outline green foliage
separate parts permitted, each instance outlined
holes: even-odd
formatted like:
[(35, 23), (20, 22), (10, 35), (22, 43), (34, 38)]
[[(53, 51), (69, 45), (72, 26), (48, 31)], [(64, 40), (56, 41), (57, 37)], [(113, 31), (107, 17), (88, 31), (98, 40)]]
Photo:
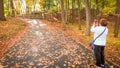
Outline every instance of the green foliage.
[[(27, 6), (26, 6), (28, 11), (31, 12), (34, 10), (35, 9), (33, 9), (36, 2), (39, 2), (40, 6), (41, 12), (45, 12), (43, 11), (48, 12), (56, 12), (61, 10), (59, 10), (60, 8), (60, 4), (59, 0), (38, 0), (40, 1), (36, 0), (25, 0)], [(95, 9), (98, 8), (98, 10), (104, 15), (108, 15), (116, 13), (115, 12), (116, 4), (116, 0), (97, 0), (98, 1), (97, 5), (95, 1), (97, 1), (95, 0), (90, 0), (89, 3), (90, 1), (90, 5), (91, 9)], [(9, 16), (10, 14), (10, 10), (9, 12), (10, 5), (9, 0), (4, 0), (5, 16)], [(21, 4), (19, 2), (21, 1), (17, 0), (14, 0), (14, 1), (16, 4), (16, 9), (15, 10), (16, 14), (20, 14), (21, 12)], [(68, 5), (69, 9), (72, 9), (72, 6), (73, 2), (72, 1), (74, 0), (69, 0), (69, 7)], [(81, 4), (80, 8), (82, 9), (85, 8), (84, 5), (84, 0), (81, 0)], [(77, 6), (77, 0), (75, 0), (75, 2), (73, 6), (75, 7), (73, 8), (77, 8), (78, 4)], [(66, 2), (67, 4), (66, 0), (64, 0), (64, 5), (67, 6), (67, 5)], [(103, 8), (103, 4), (104, 2), (104, 6)]]
[(104, 7), (102, 11), (101, 11), (103, 15), (113, 15), (115, 12), (115, 7), (111, 8), (109, 7), (105, 7), (105, 9)]
[(51, 12), (58, 11), (58, 5), (59, 7), (58, 1), (54, 0), (41, 0), (40, 2), (40, 6), (43, 8), (40, 8), (44, 11)]
[(109, 41), (107, 42), (113, 45), (120, 46), (120, 42), (118, 38), (110, 38), (106, 41)]
[(116, 0), (106, 0), (105, 4), (106, 4), (104, 8), (101, 10), (104, 15), (111, 15), (115, 14), (116, 6)]
[(95, 0), (91, 0), (90, 2), (92, 10), (93, 9), (97, 9), (98, 7), (98, 9), (101, 13), (99, 14), (106, 15), (111, 15), (115, 13), (116, 5), (116, 0), (97, 0), (98, 2), (96, 4)]
[(10, 16), (10, 13), (8, 9), (10, 8), (8, 8), (9, 6), (8, 2), (6, 1), (8, 0), (4, 0), (4, 10), (5, 16)]

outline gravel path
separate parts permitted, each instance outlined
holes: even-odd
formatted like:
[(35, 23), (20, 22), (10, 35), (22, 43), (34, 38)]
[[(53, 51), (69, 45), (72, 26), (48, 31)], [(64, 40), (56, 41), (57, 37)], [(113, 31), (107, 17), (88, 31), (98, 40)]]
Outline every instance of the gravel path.
[[(94, 59), (91, 51), (90, 51), (83, 46), (76, 42), (72, 39), (68, 37), (61, 32), (57, 29), (53, 27), (49, 26), (45, 24), (40, 21), (32, 19), (33, 20), (28, 19), (24, 19), (24, 21), (28, 22), (30, 25), (29, 29), (27, 31), (24, 36), (21, 37), (21, 40), (16, 43), (12, 48), (8, 50), (4, 56), (0, 61), (1, 67), (6, 68), (96, 68), (92, 65), (94, 64)], [(104, 68), (119, 68), (111, 64), (106, 62), (106, 64)]]

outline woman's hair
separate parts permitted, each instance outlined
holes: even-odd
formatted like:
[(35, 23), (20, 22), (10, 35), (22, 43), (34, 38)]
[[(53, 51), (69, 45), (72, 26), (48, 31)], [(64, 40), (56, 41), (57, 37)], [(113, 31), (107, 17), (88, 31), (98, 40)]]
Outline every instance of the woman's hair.
[(101, 26), (107, 26), (108, 23), (106, 19), (102, 18), (101, 20), (100, 18), (100, 22)]

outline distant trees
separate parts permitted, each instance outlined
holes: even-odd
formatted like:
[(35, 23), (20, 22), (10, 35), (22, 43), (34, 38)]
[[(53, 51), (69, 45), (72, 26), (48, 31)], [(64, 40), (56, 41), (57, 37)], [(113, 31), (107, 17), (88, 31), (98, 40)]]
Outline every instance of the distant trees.
[(5, 21), (6, 20), (4, 14), (4, 4), (3, 0), (0, 0), (0, 20)]
[[(53, 19), (54, 19), (62, 22), (63, 28), (65, 28), (65, 24), (68, 23), (72, 23), (77, 22), (78, 24), (78, 28), (81, 29), (82, 29), (81, 24), (84, 19), (86, 23), (85, 22), (86, 27), (86, 31), (85, 31), (87, 36), (90, 36), (90, 29), (91, 21), (95, 18), (99, 19), (101, 17), (106, 17), (110, 15), (114, 16), (115, 12), (117, 16), (116, 17), (117, 20), (115, 25), (114, 34), (115, 37), (118, 37), (118, 35), (120, 27), (119, 24), (120, 26), (120, 16), (119, 18), (120, 10), (120, 0), (4, 0), (4, 3), (3, 0), (0, 0), (0, 20), (5, 20), (5, 16), (10, 16), (14, 17), (18, 15), (27, 14), (34, 14), (37, 10), (37, 13), (43, 13), (40, 15), (45, 17), (44, 18), (49, 20), (50, 22), (52, 18)], [(5, 8), (4, 6), (5, 4)]]

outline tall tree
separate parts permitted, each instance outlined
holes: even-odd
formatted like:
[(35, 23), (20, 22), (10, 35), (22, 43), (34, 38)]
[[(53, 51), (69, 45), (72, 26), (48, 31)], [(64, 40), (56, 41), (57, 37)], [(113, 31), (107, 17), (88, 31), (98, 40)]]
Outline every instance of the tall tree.
[(89, 36), (90, 36), (90, 26), (91, 18), (91, 14), (90, 10), (89, 1), (88, 0), (84, 0), (85, 2), (86, 15), (86, 35)]
[(0, 0), (0, 20), (5, 21), (6, 19), (4, 15), (4, 1), (2, 0)]
[(69, 4), (70, 0), (67, 1), (67, 7), (68, 5), (67, 10), (68, 10), (67, 14), (68, 16), (67, 17), (67, 21), (70, 22), (69, 19), (70, 16), (69, 15), (70, 11), (69, 13), (69, 8), (70, 2)]
[(62, 27), (64, 31), (66, 27), (65, 26), (65, 18), (64, 14), (65, 16), (64, 4), (63, 0), (60, 0), (60, 5), (61, 11), (62, 23)]
[(72, 20), (71, 18), (73, 24), (75, 18), (74, 17), (75, 13), (74, 15), (74, 11), (75, 7), (74, 9), (75, 4), (75, 0), (72, 0)]
[(68, 21), (68, 12), (67, 14), (68, 10), (68, 1), (70, 0), (65, 0), (66, 5), (65, 9), (66, 7), (65, 12), (65, 23), (69, 22)]
[(116, 17), (117, 20), (115, 24), (114, 35), (114, 37), (118, 37), (120, 25), (120, 7), (119, 3), (120, 5), (120, 0), (116, 0), (116, 15), (117, 19)]
[(10, 0), (10, 2), (11, 14), (12, 17), (15, 17), (15, 10), (13, 2), (13, 0)]
[[(99, 10), (98, 7), (98, 0), (95, 0), (96, 6), (95, 14), (95, 18), (98, 19), (98, 16), (97, 15)], [(103, 2), (103, 4), (104, 4), (104, 3)]]
[(80, 31), (81, 29), (81, 21), (80, 18), (81, 20), (80, 13), (80, 2), (81, 4), (80, 0), (78, 0), (78, 26)]
[(102, 8), (106, 7), (105, 6), (106, 1), (104, 0), (102, 0)]
[(34, 8), (34, 14), (35, 12), (35, 2), (36, 4), (35, 0), (33, 0)]

